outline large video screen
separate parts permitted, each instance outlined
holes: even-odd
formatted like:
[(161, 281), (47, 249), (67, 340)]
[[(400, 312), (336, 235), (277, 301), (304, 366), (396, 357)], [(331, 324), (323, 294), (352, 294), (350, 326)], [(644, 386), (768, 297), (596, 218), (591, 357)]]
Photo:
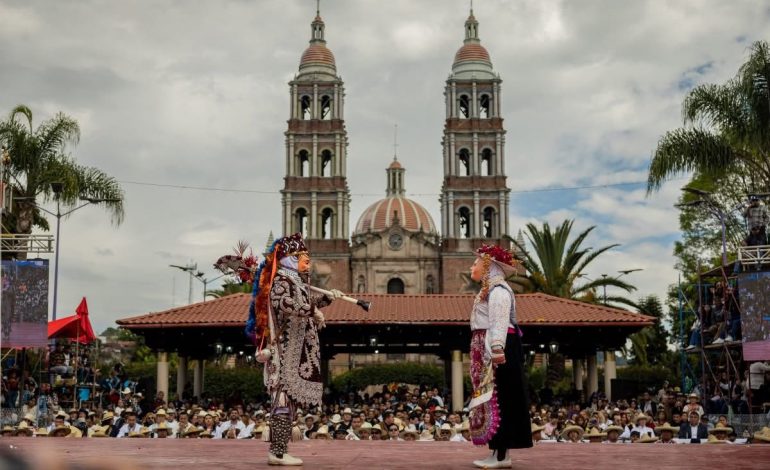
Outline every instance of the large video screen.
[(743, 338), (744, 359), (749, 361), (770, 360), (770, 272), (747, 272), (739, 275), (740, 304), (742, 313), (741, 320), (741, 327)]
[(0, 342), (4, 348), (43, 347), (47, 345), (48, 300), (49, 278), (49, 265), (48, 260), (3, 260), (1, 268), (2, 294), (0, 301)]

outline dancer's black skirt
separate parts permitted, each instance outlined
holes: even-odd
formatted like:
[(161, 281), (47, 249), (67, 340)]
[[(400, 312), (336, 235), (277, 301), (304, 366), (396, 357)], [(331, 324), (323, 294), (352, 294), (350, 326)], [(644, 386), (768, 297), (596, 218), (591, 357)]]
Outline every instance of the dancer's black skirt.
[(489, 449), (498, 450), (533, 447), (528, 406), (527, 387), (524, 371), (524, 359), (520, 337), (515, 333), (509, 333), (506, 340), (505, 353), (506, 362), (495, 367), (495, 378), (500, 416), (500, 425), (496, 434), (489, 442)]

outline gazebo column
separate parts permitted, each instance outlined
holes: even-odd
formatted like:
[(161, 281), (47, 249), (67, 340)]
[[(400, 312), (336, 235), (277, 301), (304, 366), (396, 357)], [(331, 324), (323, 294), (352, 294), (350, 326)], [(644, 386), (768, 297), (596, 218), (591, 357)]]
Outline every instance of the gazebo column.
[(165, 400), (169, 401), (168, 388), (169, 376), (168, 353), (164, 351), (159, 351), (157, 354), (157, 365), (156, 388), (156, 392), (163, 392)]
[(188, 361), (187, 356), (183, 356), (179, 355), (178, 358), (177, 381), (177, 393), (178, 399), (182, 399), (183, 394), (187, 379), (187, 373)]
[(193, 385), (193, 395), (199, 399), (201, 395), (204, 387), (204, 368), (205, 360), (201, 359), (194, 360)]
[(598, 380), (597, 363), (597, 359), (596, 352), (594, 352), (588, 356), (587, 361), (588, 376), (587, 385), (587, 397), (590, 397), (594, 393), (598, 391)]
[(573, 367), (573, 381), (575, 385), (576, 390), (581, 391), (583, 390), (583, 360), (576, 357), (572, 359)]
[(463, 373), (462, 352), (459, 350), (451, 350), (451, 382), (452, 404), (452, 411), (457, 412), (462, 409), (464, 401), (463, 386)]
[(606, 396), (608, 400), (611, 400), (611, 380), (616, 378), (616, 363), (614, 351), (604, 351), (604, 391)]

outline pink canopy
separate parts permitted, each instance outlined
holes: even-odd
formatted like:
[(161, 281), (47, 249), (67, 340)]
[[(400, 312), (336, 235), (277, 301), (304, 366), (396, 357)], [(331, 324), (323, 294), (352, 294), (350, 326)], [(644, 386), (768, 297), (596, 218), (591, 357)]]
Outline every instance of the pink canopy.
[(83, 344), (89, 343), (95, 340), (96, 338), (91, 325), (88, 314), (88, 308), (85, 296), (76, 310), (76, 314), (74, 315), (52, 321), (48, 323), (48, 339), (61, 338), (71, 339)]

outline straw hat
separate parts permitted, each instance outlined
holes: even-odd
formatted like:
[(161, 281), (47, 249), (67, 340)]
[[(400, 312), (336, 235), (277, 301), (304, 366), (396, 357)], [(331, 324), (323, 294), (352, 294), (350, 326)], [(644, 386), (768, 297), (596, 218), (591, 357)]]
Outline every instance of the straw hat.
[(454, 436), (456, 432), (454, 428), (448, 423), (443, 423), (445, 424), (442, 424), (438, 431), (440, 435), (441, 434), (445, 432), (449, 432), (451, 436)]
[(313, 423), (317, 423), (319, 421), (319, 417), (316, 415), (308, 414), (304, 416), (303, 421), (305, 421), (309, 418), (313, 419)]
[(602, 432), (596, 427), (592, 427), (589, 432), (585, 433), (583, 437), (587, 437), (589, 440), (594, 439), (598, 439), (606, 437), (606, 432)]
[(582, 427), (575, 425), (570, 425), (565, 427), (565, 428), (562, 432), (561, 437), (562, 439), (567, 440), (569, 435), (572, 431), (575, 431), (579, 433), (578, 439), (582, 439), (582, 437), (585, 431)]
[(659, 441), (658, 437), (654, 437), (649, 435), (650, 434), (645, 433), (644, 435), (640, 437), (640, 439), (635, 443), (653, 443)]
[(691, 398), (699, 399), (699, 395), (695, 393), (691, 393), (688, 395), (688, 399)]
[(266, 427), (267, 426), (263, 423), (258, 426), (254, 426), (256, 427), (252, 430), (252, 436), (254, 436), (258, 434), (262, 435), (265, 431)]
[(614, 431), (620, 434), (624, 432), (624, 428), (616, 425), (610, 425), (612, 426), (608, 426), (605, 430), (605, 433), (609, 434), (610, 432)]
[(753, 438), (753, 440), (757, 440), (765, 442), (770, 442), (770, 428), (768, 427), (764, 427), (759, 431), (754, 433)]
[(91, 433), (89, 437), (92, 438), (105, 438), (110, 436), (107, 433), (107, 427), (99, 427), (99, 428), (95, 430)]
[(201, 429), (195, 426), (190, 426), (183, 434), (182, 432), (182, 437), (185, 438), (191, 436), (195, 436), (199, 435), (202, 431)]
[(67, 437), (72, 431), (72, 429), (68, 426), (57, 426), (51, 430), (48, 434), (51, 437)]
[(415, 425), (410, 425), (402, 431), (402, 436), (410, 435), (414, 435), (415, 439), (419, 436), (419, 433), (414, 426)]
[(201, 438), (205, 438), (209, 439), (214, 437), (214, 436), (210, 430), (206, 430), (202, 432), (201, 432), (199, 436)]
[(364, 429), (370, 431), (370, 433), (373, 426), (367, 421), (361, 425), (360, 429)]
[(69, 419), (69, 415), (62, 410), (60, 410), (56, 413), (55, 417), (60, 417), (66, 420), (68, 417)]
[(658, 434), (662, 433), (664, 431), (671, 431), (672, 433), (676, 433), (679, 431), (679, 427), (676, 427), (672, 426), (667, 422), (660, 426), (657, 426), (654, 430), (655, 433)]
[(48, 437), (49, 434), (46, 428), (38, 428), (34, 433), (35, 436), (38, 437)]
[(717, 423), (717, 424), (714, 428), (709, 430), (709, 434), (717, 433), (719, 432), (723, 432), (728, 434), (732, 432), (733, 432), (733, 428), (726, 426), (722, 425), (721, 423)]
[(128, 387), (127, 387), (123, 389), (122, 394), (131, 394), (132, 392), (130, 388)]
[(23, 420), (28, 421), (29, 421), (30, 424), (34, 424), (37, 421), (35, 416), (34, 416), (30, 413), (28, 413), (24, 415)]
[(424, 429), (420, 435), (419, 436), (419, 440), (422, 441), (433, 441), (435, 440), (433, 435), (429, 429)]
[(34, 428), (30, 427), (26, 421), (21, 421), (13, 434), (17, 436), (21, 434), (25, 434), (28, 436), (33, 436), (35, 431)]
[(730, 441), (725, 440), (721, 440), (712, 434), (710, 434), (707, 441), (705, 442), (708, 444), (724, 444)]
[(155, 412), (156, 416), (167, 416), (167, 413), (165, 409), (161, 408), (160, 408)]
[(343, 409), (342, 415), (348, 414), (352, 415), (352, 411), (351, 408), (347, 407)]
[(433, 414), (445, 414), (446, 412), (447, 411), (440, 406), (438, 406), (433, 410)]
[(330, 422), (334, 424), (338, 424), (342, 422), (341, 417), (339, 414), (334, 414), (331, 419)]
[(539, 432), (540, 432), (545, 429), (545, 426), (539, 426), (532, 422), (531, 425), (531, 433), (533, 434)]
[(651, 419), (650, 417), (643, 413), (639, 413), (634, 419), (634, 423), (638, 425), (638, 422), (642, 419), (646, 419), (644, 420), (650, 421)]
[(202, 410), (198, 412), (197, 415), (200, 418), (205, 418), (209, 414), (205, 411)]
[(315, 439), (329, 439), (329, 431), (328, 426), (322, 424), (316, 432)]

